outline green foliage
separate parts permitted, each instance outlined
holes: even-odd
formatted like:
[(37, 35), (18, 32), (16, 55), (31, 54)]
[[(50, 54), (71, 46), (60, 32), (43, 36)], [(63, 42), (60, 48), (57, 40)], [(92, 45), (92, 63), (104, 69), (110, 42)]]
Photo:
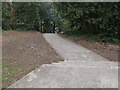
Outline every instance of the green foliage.
[(2, 18), (3, 25), (3, 29), (6, 30), (12, 29), (13, 30), (19, 29), (26, 30), (36, 30), (40, 31), (41, 29), (41, 32), (43, 27), (44, 29), (49, 27), (49, 28), (51, 27), (50, 22), (53, 18), (52, 16), (53, 14), (52, 10), (49, 8), (53, 8), (51, 7), (51, 3), (35, 3), (29, 2), (17, 3), (19, 2), (11, 3), (6, 2), (2, 4), (3, 14), (2, 12), (3, 20)]
[[(78, 36), (82, 34), (88, 34), (92, 36), (91, 38), (97, 40), (97, 41), (108, 42), (106, 41), (114, 42), (119, 41), (116, 39), (120, 38), (120, 27), (119, 29), (120, 21), (120, 12), (119, 7), (120, 9), (120, 3), (112, 3), (114, 2), (107, 3), (103, 2), (105, 3), (61, 3), (57, 3), (56, 7), (58, 8), (58, 11), (61, 15), (63, 19), (67, 19), (71, 24), (71, 29), (74, 31), (71, 31), (71, 34), (76, 35)], [(59, 6), (63, 5), (63, 7), (62, 8)], [(70, 34), (70, 32), (68, 29), (69, 33), (68, 31), (67, 33)], [(66, 33), (66, 29), (65, 31)], [(99, 35), (101, 36), (98, 36)]]
[[(33, 30), (37, 30), (41, 32), (54, 32), (56, 29), (58, 33), (59, 32), (64, 31), (62, 32), (70, 31), (78, 36), (82, 34), (89, 34), (94, 35), (92, 36), (102, 39), (100, 40), (104, 42), (111, 41), (115, 42), (117, 38), (120, 38), (120, 27), (119, 29), (120, 21), (120, 12), (119, 7), (120, 9), (120, 3), (108, 2), (110, 3), (96, 3), (98, 2), (90, 3), (85, 3), (75, 2), (77, 3), (70, 2), (64, 3), (66, 2), (43, 3), (44, 2), (38, 3), (29, 2), (25, 3), (26, 2), (22, 3), (3, 3), (2, 9), (3, 7), (3, 14), (2, 12), (3, 17), (2, 22), (3, 20), (3, 29), (6, 30), (12, 29)], [(75, 33), (72, 32), (76, 31), (75, 32)], [(100, 35), (100, 37), (97, 36)]]

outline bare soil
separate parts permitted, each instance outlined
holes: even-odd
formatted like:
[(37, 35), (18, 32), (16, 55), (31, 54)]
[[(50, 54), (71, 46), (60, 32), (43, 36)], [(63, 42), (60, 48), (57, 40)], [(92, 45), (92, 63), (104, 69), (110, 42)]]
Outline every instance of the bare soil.
[(46, 42), (41, 33), (37, 32), (19, 32), (15, 31), (17, 32), (4, 32), (2, 38), (2, 54), (3, 70), (2, 74), (3, 79), (2, 80), (3, 88), (6, 88), (13, 83), (28, 73), (34, 69), (38, 66), (42, 65), (43, 64), (47, 64), (53, 62), (57, 62), (61, 60), (63, 60), (53, 49), (50, 45)]
[(108, 43), (96, 42), (92, 42), (88, 41), (83, 37), (79, 37), (71, 36), (59, 35), (62, 37), (73, 41), (74, 42), (87, 48), (90, 50), (91, 50), (99, 54), (104, 57), (114, 61), (120, 61), (118, 57), (119, 51), (119, 45), (112, 44)]

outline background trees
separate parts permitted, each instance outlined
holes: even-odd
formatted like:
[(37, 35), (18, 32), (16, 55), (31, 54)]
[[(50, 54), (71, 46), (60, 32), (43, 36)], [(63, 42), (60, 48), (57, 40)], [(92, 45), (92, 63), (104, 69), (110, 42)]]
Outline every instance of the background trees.
[[(120, 23), (120, 11), (119, 9), (120, 3), (55, 3), (55, 5), (59, 13), (62, 17), (62, 19), (66, 20), (66, 22), (70, 28), (65, 31), (68, 35), (69, 33), (73, 34), (78, 35), (78, 36), (82, 34), (86, 34), (90, 36), (90, 35), (99, 39), (104, 42), (109, 41), (116, 41), (117, 38), (120, 38), (120, 33), (119, 35), (120, 29), (119, 27)], [(60, 7), (62, 4), (62, 8)]]
[(2, 13), (3, 17), (2, 19), (3, 23), (3, 29), (6, 30), (12, 29), (15, 30), (19, 29), (22, 30), (37, 30), (41, 32), (53, 32), (57, 31), (58, 32), (62, 31), (68, 33), (72, 32), (72, 34), (78, 34), (76, 35), (86, 34), (95, 36), (102, 39), (102, 41), (108, 41), (112, 40), (113, 42), (116, 38), (120, 38), (119, 32), (120, 28), (119, 29), (120, 21), (120, 12), (119, 7), (120, 9), (120, 3), (96, 3), (84, 3), (72, 2), (62, 3), (58, 2), (50, 3), (32, 3), (29, 2), (25, 3), (3, 3), (3, 7), (2, 5), (3, 11)]
[[(44, 30), (49, 28), (44, 27), (47, 26), (47, 27), (51, 25), (49, 24), (52, 19), (51, 16), (52, 18), (52, 13), (50, 13), (51, 11), (51, 7), (50, 3), (33, 3), (29, 2), (25, 3), (25, 2), (23, 3), (3, 3), (2, 10), (3, 8), (3, 14), (2, 12), (3, 20), (2, 18), (3, 26), (3, 30), (7, 30), (11, 29), (14, 30), (18, 29), (25, 30), (37, 30), (42, 32), (46, 31)], [(50, 31), (52, 31), (51, 29)]]

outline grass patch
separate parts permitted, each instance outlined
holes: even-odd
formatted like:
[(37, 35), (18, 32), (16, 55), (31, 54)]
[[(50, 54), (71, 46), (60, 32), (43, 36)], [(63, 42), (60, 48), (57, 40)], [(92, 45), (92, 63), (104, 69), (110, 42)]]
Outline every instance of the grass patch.
[(84, 39), (91, 42), (98, 42), (109, 43), (116, 44), (120, 44), (120, 40), (119, 40), (115, 38), (105, 37), (101, 36), (101, 34), (93, 34), (87, 33), (80, 31), (72, 30), (73, 31), (68, 30), (70, 31), (67, 31), (62, 35), (69, 36), (82, 37)]
[(3, 34), (5, 32), (15, 32), (12, 30), (2, 30)]
[(64, 35), (69, 36), (81, 36), (83, 34), (79, 31), (71, 30), (67, 31), (64, 33)]
[(8, 32), (13, 32), (17, 31), (22, 32), (39, 32), (36, 30), (24, 30), (18, 29), (20, 30), (2, 30), (3, 33)]
[[(2, 88), (6, 88), (10, 86), (12, 84), (17, 81), (20, 74), (22, 70), (23, 69), (27, 69), (24, 65), (22, 66), (12, 66), (5, 64), (3, 65), (2, 74), (2, 79), (3, 85), (2, 83)], [(39, 61), (35, 61), (37, 62), (33, 62), (31, 65), (31, 67), (42, 65), (43, 63)]]
[(33, 65), (39, 65), (44, 64), (42, 62), (38, 61), (36, 62), (34, 62)]
[[(3, 81), (2, 87), (5, 88), (6, 88), (14, 82), (15, 82), (16, 81), (16, 77), (19, 73), (20, 69), (20, 67), (15, 66), (3, 65), (4, 68), (2, 70), (2, 75), (3, 73), (2, 78), (2, 83)], [(12, 80), (13, 82), (11, 82)]]

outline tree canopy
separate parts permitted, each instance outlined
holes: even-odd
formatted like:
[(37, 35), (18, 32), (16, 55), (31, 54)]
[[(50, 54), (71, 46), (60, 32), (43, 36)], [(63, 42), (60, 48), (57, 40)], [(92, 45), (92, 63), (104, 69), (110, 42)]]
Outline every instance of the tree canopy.
[(110, 2), (104, 3), (106, 2), (100, 3), (96, 2), (92, 3), (70, 2), (50, 2), (52, 3), (46, 2), (41, 2), (37, 3), (33, 2), (20, 3), (16, 2), (17, 3), (4, 2), (2, 5), (2, 10), (3, 8), (2, 14), (3, 18), (2, 19), (3, 25), (3, 30), (10, 30), (8, 29), (17, 30), (17, 29), (24, 30), (37, 30), (41, 32), (56, 32), (54, 31), (61, 32), (74, 32), (78, 34), (90, 34), (95, 35), (101, 38), (103, 38), (103, 41), (107, 39), (109, 39), (120, 38), (120, 27), (119, 29), (120, 23), (120, 3)]

